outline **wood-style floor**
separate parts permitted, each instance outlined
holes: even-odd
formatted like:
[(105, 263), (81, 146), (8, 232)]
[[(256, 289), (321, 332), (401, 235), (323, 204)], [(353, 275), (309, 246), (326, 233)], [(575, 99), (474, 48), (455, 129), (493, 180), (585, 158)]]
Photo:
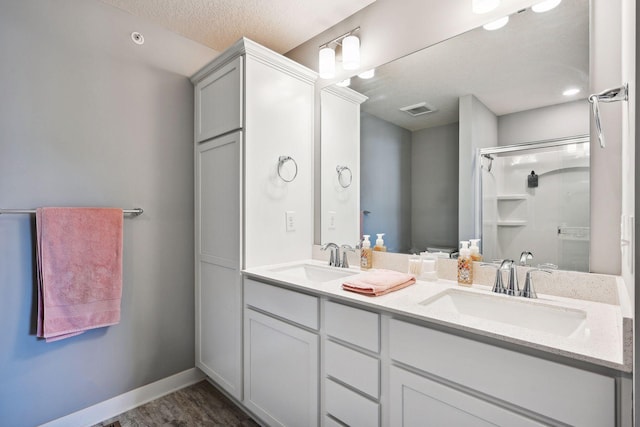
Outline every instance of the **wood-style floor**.
[(253, 420), (207, 381), (203, 381), (192, 386), (182, 389), (138, 407), (96, 425), (93, 427), (106, 427), (118, 420), (122, 427), (144, 427), (169, 426), (174, 427), (211, 426), (229, 426), (248, 427), (259, 426)]

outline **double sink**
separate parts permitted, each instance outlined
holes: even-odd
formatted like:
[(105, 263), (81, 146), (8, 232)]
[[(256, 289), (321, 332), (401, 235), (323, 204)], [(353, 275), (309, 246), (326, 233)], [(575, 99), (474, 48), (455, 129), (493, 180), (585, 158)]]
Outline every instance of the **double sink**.
[[(560, 337), (588, 336), (589, 331), (586, 325), (587, 313), (583, 310), (563, 306), (538, 300), (533, 300), (492, 293), (484, 290), (466, 289), (448, 287), (427, 298), (412, 299), (409, 304), (414, 312), (422, 312), (426, 315), (443, 316), (456, 322), (469, 325), (478, 324), (484, 327), (496, 327), (517, 328), (554, 335)], [(269, 271), (277, 275), (281, 275), (293, 281), (300, 281), (320, 286), (358, 273), (355, 269), (343, 269), (304, 262), (275, 268)], [(407, 292), (410, 288), (399, 292)]]

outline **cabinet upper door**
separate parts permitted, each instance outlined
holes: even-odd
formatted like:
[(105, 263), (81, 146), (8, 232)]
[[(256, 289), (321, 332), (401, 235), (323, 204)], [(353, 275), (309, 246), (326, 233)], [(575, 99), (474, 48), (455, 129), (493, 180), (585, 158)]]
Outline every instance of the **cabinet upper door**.
[(239, 57), (212, 73), (196, 84), (195, 97), (195, 123), (196, 141), (199, 142), (242, 128), (243, 107), (242, 102), (243, 95), (242, 82), (243, 57)]

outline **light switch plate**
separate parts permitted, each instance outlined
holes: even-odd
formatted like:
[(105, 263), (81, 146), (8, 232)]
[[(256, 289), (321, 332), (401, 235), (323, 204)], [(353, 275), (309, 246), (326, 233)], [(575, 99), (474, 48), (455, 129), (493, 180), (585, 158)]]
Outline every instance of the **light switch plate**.
[(328, 229), (333, 230), (337, 229), (336, 228), (336, 212), (334, 211), (328, 211), (328, 219), (329, 223), (328, 225)]
[(286, 231), (289, 232), (295, 231), (296, 227), (295, 211), (287, 211), (285, 212), (286, 222)]

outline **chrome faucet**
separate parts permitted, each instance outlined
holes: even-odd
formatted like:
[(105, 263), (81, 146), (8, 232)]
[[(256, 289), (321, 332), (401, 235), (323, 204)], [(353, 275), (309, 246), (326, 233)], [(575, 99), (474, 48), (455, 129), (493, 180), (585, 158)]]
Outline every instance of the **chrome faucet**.
[(509, 261), (509, 270), (508, 283), (505, 294), (512, 296), (520, 296), (520, 290), (518, 285), (517, 274), (517, 267), (515, 261), (511, 260), (507, 260)]
[(552, 270), (557, 270), (558, 266), (550, 263), (546, 263), (537, 266), (537, 268), (534, 268), (527, 271), (525, 278), (525, 283), (521, 295), (522, 297), (536, 299), (537, 295), (533, 286), (533, 281), (531, 275), (531, 273), (539, 271), (549, 274), (552, 274)]
[(341, 264), (340, 259), (340, 247), (336, 244), (331, 242), (329, 243), (325, 243), (327, 244), (321, 246), (321, 250), (326, 251), (324, 250), (330, 249), (331, 251), (330, 253), (329, 266), (333, 266), (340, 267)]
[[(495, 293), (499, 293), (503, 294), (507, 292), (503, 282), (502, 276), (502, 272), (507, 265), (513, 261), (509, 260), (501, 260), (503, 261), (498, 260), (493, 262), (495, 263), (482, 263), (481, 266), (488, 266), (496, 268), (496, 274), (493, 287), (491, 291)], [(500, 262), (500, 265), (496, 264), (495, 262)]]
[(527, 264), (527, 260), (529, 260), (533, 259), (533, 255), (532, 253), (527, 251), (523, 251), (520, 256), (520, 259), (519, 264), (522, 266), (526, 266)]
[(355, 252), (355, 248), (354, 248), (347, 244), (344, 244), (340, 246), (343, 251), (343, 255), (342, 260), (340, 267), (345, 268), (349, 268), (348, 257), (348, 252)]

